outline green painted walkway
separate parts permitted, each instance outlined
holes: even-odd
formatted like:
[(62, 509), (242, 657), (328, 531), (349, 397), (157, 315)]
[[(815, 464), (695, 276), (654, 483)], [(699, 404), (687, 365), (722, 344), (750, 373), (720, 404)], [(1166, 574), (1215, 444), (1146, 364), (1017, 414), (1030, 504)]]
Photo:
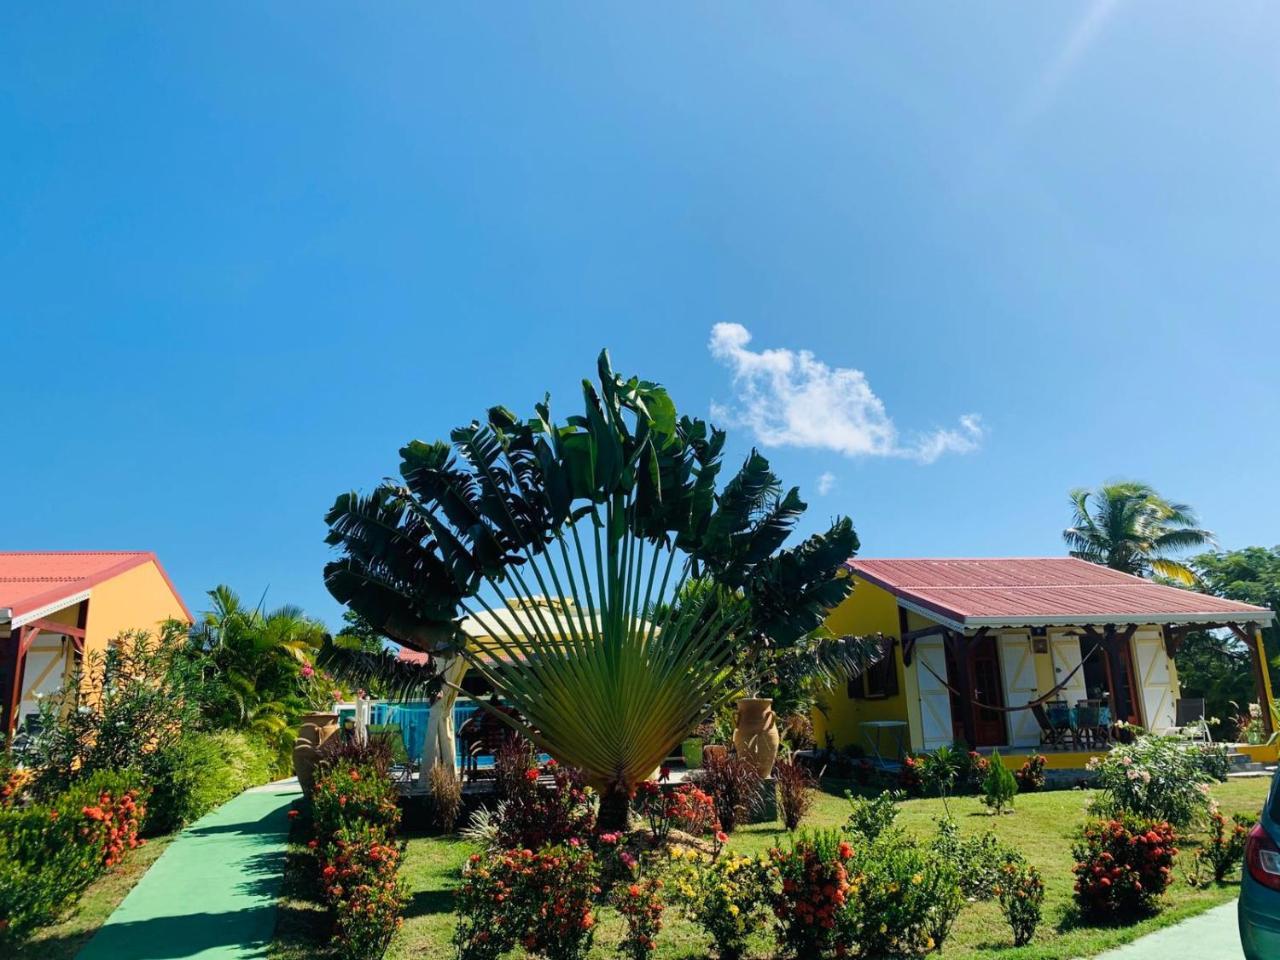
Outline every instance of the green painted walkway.
[(1230, 901), (1195, 917), (1148, 935), (1130, 944), (1099, 955), (1095, 960), (1244, 960), (1237, 925), (1237, 903)]
[(247, 960), (266, 957), (276, 923), (276, 902), (282, 878), (289, 825), (288, 808), (300, 794), (295, 784), (283, 783), (250, 790), (188, 827), (177, 840), (172, 843), (80, 953), (77, 960)]

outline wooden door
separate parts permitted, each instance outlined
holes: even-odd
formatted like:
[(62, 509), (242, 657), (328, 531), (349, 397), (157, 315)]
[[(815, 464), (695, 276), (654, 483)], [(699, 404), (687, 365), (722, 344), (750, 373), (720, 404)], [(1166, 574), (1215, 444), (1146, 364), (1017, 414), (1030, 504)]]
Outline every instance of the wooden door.
[(1157, 628), (1137, 632), (1132, 640), (1134, 657), (1136, 661), (1144, 723), (1148, 730), (1159, 732), (1175, 725), (1175, 698), (1168, 657), (1161, 634)]
[[(999, 639), (1000, 664), (1005, 681), (1005, 704), (1009, 707), (1023, 707), (1037, 697), (1038, 682), (1034, 652), (1030, 637), (1026, 633), (1003, 635)], [(1040, 727), (1030, 709), (1023, 709), (1006, 715), (1009, 728), (1010, 744), (1015, 747), (1037, 747), (1040, 741)]]
[[(980, 703), (1004, 707), (1004, 691), (996, 642), (994, 637), (984, 637), (972, 645), (970, 655), (971, 676), (973, 680), (973, 699)], [(1007, 743), (1004, 714), (997, 710), (987, 709), (974, 705), (974, 729), (977, 746), (1001, 746)]]
[(923, 750), (931, 750), (953, 743), (951, 703), (949, 691), (937, 678), (947, 676), (947, 658), (944, 651), (944, 642), (939, 636), (918, 639), (914, 647), (921, 719), (921, 742)]

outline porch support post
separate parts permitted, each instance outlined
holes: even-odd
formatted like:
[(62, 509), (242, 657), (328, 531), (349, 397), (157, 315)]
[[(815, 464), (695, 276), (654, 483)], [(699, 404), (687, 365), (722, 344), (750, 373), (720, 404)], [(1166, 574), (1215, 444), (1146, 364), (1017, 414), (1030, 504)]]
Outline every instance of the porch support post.
[(1260, 708), (1260, 717), (1265, 735), (1270, 738), (1276, 730), (1275, 708), (1269, 672), (1266, 662), (1262, 633), (1256, 624), (1251, 623), (1243, 625), (1232, 622), (1229, 626), (1233, 633), (1246, 647), (1249, 651), (1256, 692)]
[(973, 703), (973, 687), (970, 664), (971, 645), (963, 634), (956, 631), (947, 631), (945, 638), (951, 650), (954, 664), (956, 668), (956, 682), (960, 695), (960, 706), (963, 737), (970, 750), (976, 748), (976, 734), (975, 711)]
[(10, 743), (19, 719), (27, 651), (39, 630), (38, 626), (22, 626), (11, 635), (0, 654), (0, 685), (3, 695), (0, 705), (0, 729), (6, 738), (6, 746)]
[[(1113, 723), (1128, 719), (1127, 715), (1122, 717), (1119, 710), (1119, 696), (1120, 680), (1127, 672), (1128, 643), (1136, 630), (1136, 625), (1131, 625), (1118, 632), (1114, 624), (1106, 624), (1100, 638), (1106, 658), (1108, 689), (1108, 694)], [(1086, 632), (1095, 639), (1100, 637), (1096, 629), (1090, 626), (1085, 628)], [(1130, 697), (1134, 697), (1137, 691), (1130, 689)]]

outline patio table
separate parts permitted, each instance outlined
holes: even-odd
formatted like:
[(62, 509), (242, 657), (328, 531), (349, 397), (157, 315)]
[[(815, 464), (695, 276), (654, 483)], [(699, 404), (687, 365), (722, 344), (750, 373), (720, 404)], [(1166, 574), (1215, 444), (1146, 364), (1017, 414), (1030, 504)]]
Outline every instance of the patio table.
[(904, 753), (904, 733), (909, 725), (904, 721), (886, 720), (864, 721), (858, 725), (863, 729), (863, 735), (876, 760), (882, 767), (886, 762), (880, 751), (881, 734), (885, 731), (890, 731), (894, 736), (896, 750), (894, 760), (901, 761)]

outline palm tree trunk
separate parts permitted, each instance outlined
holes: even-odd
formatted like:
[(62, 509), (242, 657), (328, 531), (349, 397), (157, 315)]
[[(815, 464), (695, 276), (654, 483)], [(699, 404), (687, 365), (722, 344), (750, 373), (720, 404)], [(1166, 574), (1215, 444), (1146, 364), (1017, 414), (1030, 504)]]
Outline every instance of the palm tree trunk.
[(625, 831), (629, 825), (629, 819), (630, 797), (625, 789), (614, 786), (602, 793), (600, 804), (597, 827), (600, 832), (614, 832)]

